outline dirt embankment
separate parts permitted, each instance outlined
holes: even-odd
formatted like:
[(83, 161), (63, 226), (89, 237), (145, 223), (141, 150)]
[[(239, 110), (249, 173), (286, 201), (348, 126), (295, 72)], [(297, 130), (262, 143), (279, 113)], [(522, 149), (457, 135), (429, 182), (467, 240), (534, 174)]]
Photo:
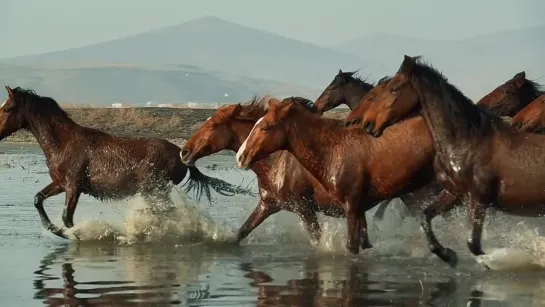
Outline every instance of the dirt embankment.
[[(81, 125), (98, 129), (113, 135), (129, 137), (150, 137), (167, 139), (179, 145), (181, 145), (195, 133), (204, 121), (215, 113), (215, 109), (160, 108), (151, 108), (126, 108), (122, 109), (110, 108), (67, 108), (66, 110), (73, 120)], [(20, 131), (10, 137), (6, 138), (5, 142), (16, 143), (36, 143), (36, 139), (27, 131)], [(344, 118), (348, 112), (344, 110), (328, 112), (325, 116), (339, 118)]]

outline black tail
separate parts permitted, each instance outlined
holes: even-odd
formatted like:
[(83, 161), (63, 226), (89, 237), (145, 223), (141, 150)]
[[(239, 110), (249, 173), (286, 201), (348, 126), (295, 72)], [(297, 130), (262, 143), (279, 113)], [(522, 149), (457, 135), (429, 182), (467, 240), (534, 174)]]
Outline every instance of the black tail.
[(201, 200), (203, 193), (211, 204), (212, 200), (210, 187), (219, 194), (225, 196), (233, 196), (237, 194), (256, 196), (256, 194), (251, 191), (240, 186), (235, 186), (223, 180), (211, 177), (204, 174), (195, 166), (188, 166), (189, 172), (189, 179), (182, 185), (185, 186), (185, 192), (188, 193), (194, 189), (197, 202)]

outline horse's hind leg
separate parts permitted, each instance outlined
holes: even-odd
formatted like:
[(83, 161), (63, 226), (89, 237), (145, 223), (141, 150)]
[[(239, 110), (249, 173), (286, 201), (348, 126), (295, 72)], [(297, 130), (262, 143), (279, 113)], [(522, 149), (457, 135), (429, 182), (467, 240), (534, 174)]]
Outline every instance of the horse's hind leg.
[(377, 210), (376, 210), (374, 215), (373, 218), (376, 219), (382, 220), (384, 216), (384, 214), (389, 205), (392, 200), (387, 200), (380, 202), (380, 203)]
[(365, 213), (366, 212), (362, 212), (360, 215), (359, 228), (360, 226), (360, 246), (362, 250), (373, 248), (373, 246), (370, 241), (368, 234), (367, 223)]
[(52, 224), (47, 214), (44, 209), (43, 204), (44, 200), (48, 198), (59, 194), (65, 191), (60, 187), (54, 183), (51, 183), (35, 195), (34, 202), (35, 207), (39, 214), (42, 223), (44, 227), (56, 235), (65, 238), (67, 237), (62, 234), (62, 230)]
[(318, 244), (321, 238), (321, 229), (316, 212), (312, 210), (309, 209), (302, 212), (299, 214), (304, 224), (306, 229), (309, 233), (313, 244), (316, 245)]
[(275, 205), (277, 204), (270, 202), (266, 202), (261, 199), (259, 203), (241, 227), (238, 232), (237, 239), (237, 245), (244, 239), (257, 227), (267, 218), (271, 215), (281, 210)]
[(450, 249), (443, 247), (439, 242), (433, 232), (431, 222), (434, 217), (438, 215), (449, 211), (461, 203), (454, 195), (444, 189), (436, 198), (423, 212), (424, 218), (421, 222), (422, 229), (426, 235), (430, 250), (453, 268), (457, 265), (457, 257), (455, 252)]

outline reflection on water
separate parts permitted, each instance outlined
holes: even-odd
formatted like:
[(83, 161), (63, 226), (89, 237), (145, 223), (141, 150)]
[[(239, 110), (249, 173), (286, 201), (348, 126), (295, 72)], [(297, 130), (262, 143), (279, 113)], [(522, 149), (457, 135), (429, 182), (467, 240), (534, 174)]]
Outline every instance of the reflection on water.
[[(445, 276), (436, 276), (424, 281), (407, 275), (402, 268), (378, 262), (367, 263), (346, 257), (338, 258), (315, 255), (304, 260), (299, 257), (253, 257), (260, 253), (269, 254), (273, 250), (249, 251), (243, 248), (202, 246), (198, 245), (188, 249), (178, 249), (154, 246), (124, 247), (109, 245), (83, 244), (71, 244), (55, 250), (44, 257), (35, 273), (33, 298), (48, 306), (163, 306), (171, 305), (192, 306), (420, 306), (480, 306), (480, 300), (470, 298), (461, 288), (468, 290), (469, 281)], [(383, 276), (389, 271), (389, 276)]]

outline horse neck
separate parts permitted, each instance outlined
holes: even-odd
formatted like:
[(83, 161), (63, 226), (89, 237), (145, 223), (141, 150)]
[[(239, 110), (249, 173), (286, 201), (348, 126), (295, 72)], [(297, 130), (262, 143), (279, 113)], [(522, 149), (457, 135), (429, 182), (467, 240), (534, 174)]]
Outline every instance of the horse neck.
[(353, 83), (351, 83), (345, 92), (344, 97), (344, 103), (349, 107), (351, 111), (355, 110), (359, 104), (362, 98), (369, 92), (372, 87), (368, 88), (363, 84)]
[(65, 145), (73, 135), (75, 131), (75, 127), (80, 127), (67, 116), (52, 118), (54, 117), (42, 114), (30, 113), (25, 116), (27, 124), (27, 129), (33, 134), (44, 153), (47, 159), (49, 159), (56, 154), (62, 151)]
[(299, 113), (298, 115), (293, 117), (286, 123), (287, 131), (287, 144), (286, 149), (298, 160), (300, 164), (314, 176), (321, 179), (322, 182), (327, 182), (327, 178), (324, 177), (327, 171), (329, 165), (329, 161), (328, 157), (332, 157), (333, 146), (332, 141), (341, 137), (343, 130), (336, 120), (320, 117), (316, 115)]

